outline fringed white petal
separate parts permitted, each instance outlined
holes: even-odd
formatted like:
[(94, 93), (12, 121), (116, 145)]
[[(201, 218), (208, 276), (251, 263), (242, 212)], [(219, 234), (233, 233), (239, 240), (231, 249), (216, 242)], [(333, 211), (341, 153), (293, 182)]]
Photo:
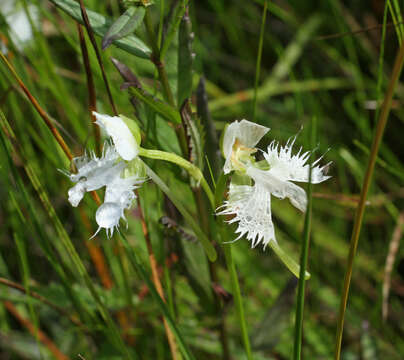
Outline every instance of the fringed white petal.
[(282, 180), (276, 176), (272, 174), (271, 170), (266, 171), (258, 169), (250, 165), (247, 169), (247, 175), (251, 177), (256, 183), (260, 183), (267, 191), (276, 197), (280, 199), (288, 198), (292, 204), (301, 211), (304, 212), (306, 211), (307, 203), (307, 196), (305, 190), (296, 185), (289, 181)]
[(222, 150), (225, 158), (224, 172), (225, 174), (229, 173), (232, 169), (231, 162), (231, 158), (233, 150), (233, 146), (237, 139), (239, 140), (240, 144), (246, 147), (253, 148), (270, 129), (266, 127), (257, 124), (244, 119), (240, 121), (237, 120), (228, 125), (223, 136)]
[(251, 246), (254, 247), (262, 242), (265, 248), (270, 241), (276, 241), (274, 231), (271, 215), (271, 203), (270, 194), (265, 187), (258, 183), (253, 186), (243, 185), (236, 185), (230, 184), (228, 200), (218, 209), (218, 215), (235, 215), (232, 219), (227, 221), (230, 223), (238, 222), (238, 226), (236, 232), (239, 236), (236, 240), (244, 236), (251, 242)]
[(108, 237), (112, 236), (115, 229), (119, 227), (119, 221), (121, 217), (124, 217), (124, 212), (123, 214), (124, 209), (119, 203), (109, 202), (105, 202), (97, 209), (96, 216), (96, 221), (99, 226), (99, 228), (94, 236), (101, 230), (99, 229), (105, 228)]
[(134, 137), (129, 128), (123, 120), (118, 116), (112, 116), (96, 113), (98, 112), (92, 111), (97, 120), (96, 124), (103, 128), (112, 139), (117, 151), (121, 157), (125, 160), (129, 161), (134, 159), (138, 155), (139, 147)]
[[(285, 146), (280, 146), (278, 142), (272, 141), (268, 147), (267, 152), (263, 153), (266, 160), (270, 166), (269, 172), (281, 180), (287, 181), (308, 182), (309, 180), (309, 165), (308, 160), (311, 154), (311, 150), (303, 153), (301, 147), (296, 154), (292, 154), (293, 146), (297, 137), (295, 135), (293, 138), (289, 139)], [(314, 184), (320, 183), (330, 178), (330, 176), (326, 176), (326, 172), (330, 163), (323, 166), (316, 166), (322, 158), (321, 157), (313, 163), (311, 178), (311, 182)]]
[(93, 154), (89, 157), (86, 153), (83, 156), (74, 158), (73, 161), (78, 173), (73, 174), (67, 174), (72, 182), (78, 183), (68, 191), (69, 201), (73, 207), (77, 207), (86, 192), (99, 189), (106, 185), (122, 172), (126, 165), (124, 162), (115, 163), (120, 158), (113, 146), (106, 144), (102, 156), (99, 158)]

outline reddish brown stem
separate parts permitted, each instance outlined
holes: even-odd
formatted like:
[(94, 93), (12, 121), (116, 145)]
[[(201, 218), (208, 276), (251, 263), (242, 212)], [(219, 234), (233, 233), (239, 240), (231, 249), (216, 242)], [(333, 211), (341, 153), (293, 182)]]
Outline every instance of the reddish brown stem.
[[(156, 259), (153, 250), (147, 226), (141, 206), (138, 194), (137, 192), (138, 205), (139, 213), (142, 229), (144, 236), (147, 248), (152, 274), (153, 282), (160, 297), (165, 302), (164, 292), (159, 276), (158, 268)], [(168, 324), (163, 317), (163, 321), (168, 341), (173, 359), (176, 360), (181, 358), (179, 354), (176, 342), (173, 334)]]
[(90, 116), (92, 121), (95, 140), (96, 146), (96, 150), (98, 156), (101, 152), (100, 127), (96, 125), (96, 118), (93, 114), (93, 111), (96, 111), (96, 94), (93, 77), (91, 69), (88, 51), (82, 27), (78, 22), (77, 27), (80, 43), (85, 71), (87, 80), (87, 85), (89, 101), (89, 108)]
[(16, 80), (21, 88), (35, 108), (48, 127), (66, 155), (70, 161), (73, 159), (72, 153), (59, 132), (55, 127), (53, 123), (47, 114), (42, 108), (37, 101), (33, 96), (19, 77), (16, 72), (14, 68), (1, 51), (0, 52), (0, 57), (5, 64), (8, 68), (13, 76)]
[(92, 45), (96, 54), (97, 60), (99, 64), (102, 74), (109, 100), (111, 106), (113, 111), (114, 115), (118, 115), (118, 113), (115, 105), (113, 100), (109, 85), (106, 75), (105, 70), (99, 50), (89, 21), (83, 1), (84, 0), (79, 0), (81, 11), (82, 16), (86, 30), (90, 39)]
[(85, 327), (76, 317), (71, 315), (63, 308), (51, 302), (41, 295), (33, 291), (29, 291), (29, 292), (21, 285), (5, 278), (0, 277), (0, 284), (2, 284), (8, 287), (15, 289), (36, 299), (52, 308), (63, 315), (69, 318), (71, 322), (80, 327), (83, 328)]
[(57, 360), (69, 360), (69, 357), (63, 354), (49, 337), (43, 332), (38, 328), (35, 327), (29, 320), (25, 318), (20, 315), (17, 309), (12, 303), (8, 301), (4, 301), (3, 303), (6, 308), (20, 323), (23, 326), (35, 337), (37, 337), (40, 342), (49, 349), (50, 352), (54, 355)]

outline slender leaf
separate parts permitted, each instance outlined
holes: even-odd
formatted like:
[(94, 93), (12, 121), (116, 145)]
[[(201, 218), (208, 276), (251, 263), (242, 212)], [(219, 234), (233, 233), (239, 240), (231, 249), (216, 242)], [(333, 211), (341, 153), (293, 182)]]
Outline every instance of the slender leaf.
[[(124, 38), (113, 41), (116, 46), (136, 56), (143, 58), (149, 58), (151, 51), (139, 38), (132, 34)], [(90, 24), (95, 34), (104, 37), (112, 25), (112, 20), (98, 13), (87, 9), (87, 13)], [(65, 12), (78, 22), (84, 25), (80, 9), (80, 4), (72, 0), (49, 0), (59, 8)]]
[(177, 86), (178, 106), (181, 106), (184, 102), (187, 99), (191, 96), (192, 88), (192, 73), (193, 59), (192, 46), (193, 34), (191, 28), (191, 23), (190, 18), (187, 12), (186, 12), (182, 19), (179, 30), (178, 64), (178, 82)]
[(102, 42), (102, 49), (104, 50), (114, 42), (114, 41), (119, 40), (129, 35), (135, 31), (138, 26), (142, 23), (145, 13), (145, 8), (142, 6), (135, 7), (133, 6), (127, 9), (111, 26), (107, 32), (104, 36)]

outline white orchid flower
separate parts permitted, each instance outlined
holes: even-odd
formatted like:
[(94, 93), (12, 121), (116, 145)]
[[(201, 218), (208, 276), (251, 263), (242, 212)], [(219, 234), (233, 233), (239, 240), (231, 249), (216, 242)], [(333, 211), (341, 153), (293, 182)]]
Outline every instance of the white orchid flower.
[(106, 143), (103, 153), (101, 157), (97, 157), (93, 152), (91, 156), (85, 154), (72, 160), (78, 173), (71, 174), (65, 172), (72, 182), (77, 184), (68, 190), (69, 201), (73, 207), (78, 206), (83, 197), (86, 192), (96, 190), (105, 187), (104, 203), (97, 209), (96, 216), (96, 221), (99, 227), (93, 237), (102, 229), (105, 228), (108, 237), (112, 236), (115, 229), (119, 228), (119, 222), (122, 217), (125, 221), (124, 211), (132, 206), (133, 201), (136, 197), (134, 192), (146, 179), (139, 173), (139, 167), (131, 167), (130, 164), (134, 164), (137, 160), (140, 144), (140, 134), (135, 127), (134, 133), (130, 129), (131, 125), (128, 125), (128, 120), (123, 115), (114, 117), (94, 112), (99, 126), (105, 129), (107, 133), (112, 139), (114, 145)]
[[(226, 158), (226, 163), (224, 169), (224, 173), (234, 170), (253, 181), (253, 185), (239, 185), (232, 181), (229, 189), (228, 198), (219, 209), (218, 215), (235, 215), (227, 222), (232, 223), (238, 222), (238, 226), (236, 231), (239, 235), (236, 241), (245, 235), (253, 248), (261, 242), (265, 247), (272, 241), (276, 243), (276, 239), (271, 214), (271, 195), (281, 199), (288, 198), (295, 207), (304, 212), (307, 206), (307, 196), (305, 190), (292, 182), (309, 182), (309, 166), (308, 162), (311, 152), (301, 153), (302, 148), (295, 154), (291, 153), (297, 136), (288, 141), (284, 147), (275, 142), (271, 143), (263, 154), (265, 160), (257, 164), (251, 154), (257, 149), (252, 149), (266, 133), (269, 129), (245, 120), (234, 122), (228, 126), (223, 137), (223, 152)], [(329, 164), (322, 167), (317, 165), (321, 158), (312, 164), (311, 182), (315, 184), (325, 181), (330, 177), (324, 174)]]

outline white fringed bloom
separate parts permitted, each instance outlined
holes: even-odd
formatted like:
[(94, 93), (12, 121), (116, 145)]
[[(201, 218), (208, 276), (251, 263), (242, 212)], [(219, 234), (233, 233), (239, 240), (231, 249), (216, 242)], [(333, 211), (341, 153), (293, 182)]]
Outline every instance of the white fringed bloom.
[[(273, 141), (268, 147), (267, 152), (263, 152), (265, 164), (258, 167), (251, 155), (258, 149), (250, 148), (256, 145), (269, 129), (242, 119), (241, 123), (237, 121), (229, 125), (223, 138), (223, 152), (226, 157), (224, 173), (234, 170), (238, 171), (253, 180), (254, 185), (244, 185), (230, 184), (228, 198), (219, 209), (218, 215), (235, 215), (228, 223), (238, 222), (238, 226), (236, 231), (239, 235), (236, 241), (245, 235), (253, 247), (262, 242), (265, 248), (270, 241), (276, 241), (271, 213), (271, 195), (281, 199), (288, 198), (295, 207), (304, 212), (307, 206), (307, 196), (305, 190), (292, 182), (309, 182), (309, 166), (308, 162), (311, 152), (301, 153), (301, 148), (296, 154), (292, 154), (293, 146), (296, 140), (296, 136), (291, 139), (283, 147)], [(330, 177), (324, 174), (329, 164), (321, 167), (317, 165), (321, 158), (312, 164), (311, 182), (315, 184), (325, 181)]]
[(135, 161), (138, 154), (139, 146), (129, 128), (121, 118), (100, 114), (93, 112), (97, 119), (97, 124), (105, 129), (108, 135), (112, 137), (113, 145), (106, 142), (102, 156), (98, 158), (93, 152), (90, 157), (86, 153), (82, 156), (72, 160), (78, 172), (73, 174), (64, 172), (71, 180), (77, 184), (68, 190), (69, 201), (73, 207), (78, 206), (83, 197), (86, 192), (96, 190), (105, 187), (104, 203), (96, 210), (96, 221), (99, 227), (93, 237), (102, 229), (105, 228), (108, 237), (112, 236), (115, 229), (119, 228), (119, 222), (122, 217), (125, 221), (124, 211), (132, 206), (133, 201), (136, 197), (134, 191), (137, 188), (146, 180), (137, 174), (126, 174), (129, 163), (125, 160)]

